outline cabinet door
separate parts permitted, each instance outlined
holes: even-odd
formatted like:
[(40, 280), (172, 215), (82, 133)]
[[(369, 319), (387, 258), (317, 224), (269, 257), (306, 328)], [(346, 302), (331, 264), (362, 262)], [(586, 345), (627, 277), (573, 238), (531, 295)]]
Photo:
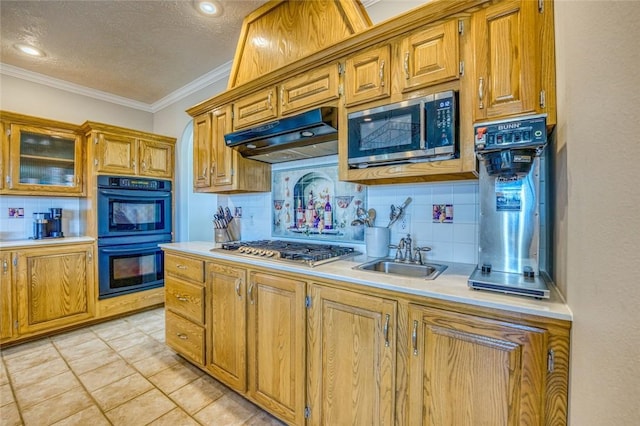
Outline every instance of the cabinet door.
[(294, 424), (304, 424), (305, 360), (305, 282), (295, 280), (279, 276), (252, 272), (248, 291), (249, 309), (248, 339), (249, 347), (249, 392), (256, 401), (281, 418)]
[(35, 195), (39, 192), (49, 195), (53, 193), (81, 194), (83, 189), (82, 182), (82, 147), (80, 135), (67, 131), (63, 131), (13, 124), (10, 128), (10, 175), (8, 187), (13, 190), (25, 190)]
[(547, 332), (543, 330), (467, 315), (412, 305), (409, 310), (411, 333), (409, 371), (409, 424), (436, 425), (541, 425), (543, 421), (543, 406), (545, 398), (545, 383)]
[(458, 78), (459, 72), (458, 20), (451, 21), (414, 33), (403, 39), (401, 44), (402, 60), (403, 90), (412, 89)]
[(308, 424), (319, 425), (390, 425), (394, 423), (396, 345), (395, 340), (396, 302), (377, 297), (311, 284), (310, 288), (311, 306), (309, 310), (307, 335), (308, 349), (308, 380), (307, 397), (311, 412)]
[(194, 118), (194, 124), (193, 170), (194, 174), (193, 179), (194, 189), (211, 187), (212, 183), (213, 164), (212, 143), (211, 123), (212, 119), (210, 113), (205, 113)]
[(89, 245), (52, 247), (18, 251), (16, 283), (18, 300), (19, 333), (29, 333), (73, 324), (79, 321), (92, 318), (94, 312), (93, 247)]
[(385, 45), (364, 52), (346, 59), (345, 70), (345, 97), (346, 105), (353, 105), (390, 96), (390, 45)]
[(208, 311), (208, 317), (206, 322), (209, 328), (207, 338), (207, 367), (213, 376), (238, 391), (246, 392), (246, 270), (230, 266), (214, 263), (207, 264), (208, 278), (206, 293), (209, 301), (207, 305)]
[(307, 72), (300, 76), (297, 76), (284, 82), (280, 87), (280, 111), (282, 115), (286, 115), (298, 111), (302, 109), (338, 98), (339, 94), (338, 88), (339, 82), (338, 64), (332, 64)]
[(485, 119), (495, 119), (528, 112), (537, 112), (540, 93), (540, 62), (541, 56), (540, 49), (541, 43), (538, 27), (541, 16), (538, 10), (538, 2), (519, 0), (507, 0), (480, 10), (472, 17), (476, 54), (476, 80), (477, 90), (473, 92), (476, 97), (474, 108), (476, 120)]
[(234, 123), (233, 121), (234, 130), (271, 120), (276, 118), (278, 113), (277, 108), (277, 93), (273, 87), (239, 99), (233, 106), (233, 111)]
[(174, 145), (161, 142), (142, 139), (138, 139), (139, 159), (140, 159), (139, 176), (145, 176), (163, 178), (172, 178), (174, 169)]
[(13, 299), (13, 282), (11, 256), (11, 252), (0, 252), (0, 268), (1, 266), (0, 276), (0, 341), (13, 337), (14, 319), (14, 309), (15, 305)]
[(132, 175), (136, 173), (137, 156), (136, 143), (136, 138), (113, 134), (97, 133), (95, 143), (97, 143), (96, 160), (97, 172), (104, 173), (112, 173)]
[(231, 106), (227, 106), (213, 111), (212, 121), (213, 155), (214, 160), (213, 177), (213, 183), (214, 187), (219, 187), (228, 186), (233, 184), (233, 172), (234, 156), (239, 154), (231, 148), (227, 147), (223, 136), (231, 131), (232, 121), (232, 113)]

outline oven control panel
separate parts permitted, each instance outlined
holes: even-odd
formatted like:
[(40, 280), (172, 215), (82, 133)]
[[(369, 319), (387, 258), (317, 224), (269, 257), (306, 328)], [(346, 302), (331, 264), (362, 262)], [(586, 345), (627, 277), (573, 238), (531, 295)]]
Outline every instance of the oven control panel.
[(475, 148), (476, 152), (486, 152), (512, 148), (518, 148), (539, 147), (543, 146), (547, 143), (546, 120), (546, 114), (531, 116), (499, 121), (479, 123), (474, 126), (475, 140)]
[(150, 179), (127, 177), (105, 176), (98, 176), (98, 187), (102, 188), (121, 189), (143, 190), (160, 191), (171, 191), (171, 182), (166, 180), (154, 179)]

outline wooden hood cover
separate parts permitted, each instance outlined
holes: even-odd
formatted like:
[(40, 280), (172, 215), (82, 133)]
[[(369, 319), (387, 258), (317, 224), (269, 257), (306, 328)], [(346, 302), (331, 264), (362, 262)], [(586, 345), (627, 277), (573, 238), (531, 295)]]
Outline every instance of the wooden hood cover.
[(272, 0), (253, 12), (244, 19), (242, 30), (236, 51), (228, 85), (229, 90), (316, 52), (331, 46), (372, 25), (368, 15), (359, 0), (323, 0), (303, 1)]

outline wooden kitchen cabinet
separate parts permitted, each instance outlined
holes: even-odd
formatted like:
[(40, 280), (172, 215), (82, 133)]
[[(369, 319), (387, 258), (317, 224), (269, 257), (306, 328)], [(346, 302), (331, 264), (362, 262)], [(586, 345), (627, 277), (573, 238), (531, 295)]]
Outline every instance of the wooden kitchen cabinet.
[(0, 342), (3, 342), (13, 337), (15, 325), (15, 308), (13, 286), (12, 252), (0, 252), (0, 268), (1, 266), (0, 276)]
[(459, 50), (459, 20), (450, 20), (445, 23), (429, 27), (425, 29), (411, 33), (400, 41), (401, 62), (397, 64), (393, 71), (402, 75), (402, 92), (459, 78), (460, 55)]
[(207, 265), (207, 316), (206, 320), (208, 327), (206, 345), (207, 350), (206, 367), (214, 377), (236, 390), (245, 393), (247, 389), (247, 363), (246, 359), (247, 349), (247, 331), (246, 327), (247, 315), (247, 288), (247, 273), (246, 269), (210, 261)]
[(318, 425), (340, 424), (385, 425), (394, 425), (396, 342), (396, 301), (312, 283), (309, 287), (310, 304), (307, 326), (308, 368), (307, 397), (310, 414), (307, 424)]
[(94, 277), (94, 243), (76, 245), (43, 247), (15, 251), (17, 259), (15, 274), (16, 274), (18, 334), (27, 334), (56, 329), (90, 319), (94, 316), (95, 300)]
[(227, 105), (201, 115), (194, 119), (194, 192), (226, 193), (255, 192), (268, 192), (271, 188), (271, 168), (269, 164), (244, 158), (235, 150), (226, 146), (224, 135), (232, 130), (232, 105)]
[(339, 67), (338, 63), (334, 63), (320, 67), (298, 76), (289, 79), (283, 82), (280, 86), (280, 114), (283, 116), (297, 112), (316, 105), (334, 100), (339, 98)]
[(555, 124), (555, 70), (553, 42), (548, 39), (553, 36), (553, 12), (551, 1), (537, 2), (522, 0), (505, 0), (479, 10), (472, 15), (472, 30), (474, 42), (475, 72), (473, 98), (474, 121), (493, 120), (528, 113), (548, 113), (547, 124)]
[(539, 328), (415, 305), (409, 305), (410, 342), (408, 368), (408, 424), (437, 425), (451, 424), (464, 425), (480, 424), (493, 425), (544, 425), (544, 412), (547, 363), (547, 331)]
[(390, 86), (390, 75), (391, 71), (390, 56), (390, 44), (384, 44), (384, 45), (372, 48), (347, 58), (345, 64), (345, 105), (351, 106), (387, 97), (391, 95)]
[(209, 189), (212, 185), (212, 171), (214, 167), (214, 161), (212, 151), (213, 148), (212, 143), (212, 114), (209, 112), (194, 117), (193, 122), (193, 179), (194, 191), (200, 188)]
[(200, 366), (205, 366), (205, 293), (204, 260), (169, 253), (165, 253), (165, 297), (166, 319), (165, 334), (167, 345)]
[(3, 148), (0, 157), (3, 180), (0, 189), (4, 193), (32, 195), (80, 196), (84, 195), (83, 166), (84, 150), (78, 126), (70, 124), (2, 111), (0, 115), (3, 129)]
[(252, 271), (250, 274), (248, 292), (248, 337), (249, 393), (252, 399), (282, 419), (293, 424), (304, 424), (305, 388), (305, 354), (306, 350), (305, 331), (306, 316), (305, 307), (306, 282), (278, 275)]
[(275, 119), (278, 115), (278, 107), (277, 91), (275, 87), (271, 87), (243, 97), (234, 102), (233, 107), (233, 131), (238, 130), (252, 125), (261, 123)]
[(91, 154), (89, 164), (93, 164), (94, 171), (99, 174), (112, 174), (172, 179), (174, 175), (175, 161), (175, 138), (167, 137), (94, 122), (85, 122), (82, 127), (89, 142)]

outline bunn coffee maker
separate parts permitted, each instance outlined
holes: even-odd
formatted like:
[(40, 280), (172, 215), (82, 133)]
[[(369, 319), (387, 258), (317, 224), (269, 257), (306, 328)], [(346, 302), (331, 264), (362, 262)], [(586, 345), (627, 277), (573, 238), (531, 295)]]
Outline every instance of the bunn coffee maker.
[(548, 283), (549, 279), (545, 271), (541, 269), (540, 244), (541, 167), (540, 158), (547, 143), (546, 114), (475, 124), (475, 150), (480, 163), (479, 189), (480, 193), (479, 249), (478, 266), (467, 281), (470, 288), (484, 290), (543, 298), (549, 298)]

